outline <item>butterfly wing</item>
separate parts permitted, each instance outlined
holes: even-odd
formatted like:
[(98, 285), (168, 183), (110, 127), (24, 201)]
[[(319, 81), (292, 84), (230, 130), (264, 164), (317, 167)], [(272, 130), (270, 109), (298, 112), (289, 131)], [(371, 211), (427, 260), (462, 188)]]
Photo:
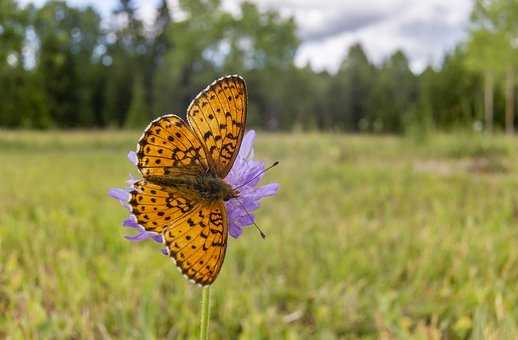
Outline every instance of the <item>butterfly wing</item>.
[(218, 275), (224, 260), (226, 249), (228, 230), (228, 224), (225, 207), (223, 201), (210, 203), (201, 201), (182, 191), (154, 184), (144, 179), (134, 183), (130, 201), (131, 211), (135, 217), (138, 224), (146, 230), (162, 234), (164, 242), (167, 247), (169, 255), (183, 274), (195, 283), (202, 285), (210, 285)]
[(164, 243), (166, 244), (169, 254), (174, 260), (177, 266), (186, 277), (194, 282), (203, 286), (212, 284), (219, 273), (225, 257), (228, 232), (228, 224), (224, 201), (222, 201), (208, 203), (200, 202), (192, 212), (183, 216), (177, 223), (175, 227), (169, 228), (163, 233)]
[(187, 110), (187, 118), (192, 128), (205, 147), (205, 151), (210, 157), (210, 162), (216, 173), (221, 178), (225, 178), (231, 168), (238, 153), (244, 133), (247, 111), (247, 93), (245, 81), (239, 76), (235, 75), (220, 78), (211, 84), (193, 99)]
[(194, 210), (198, 203), (196, 199), (187, 193), (167, 188), (151, 183), (146, 180), (140, 180), (133, 184), (133, 189), (130, 193), (130, 201), (131, 213), (135, 216), (137, 223), (141, 225), (145, 230), (160, 233), (178, 221), (180, 218)]
[(200, 174), (209, 169), (209, 162), (207, 158), (206, 152), (200, 141), (187, 124), (179, 117), (175, 115), (165, 115), (151, 122), (138, 142), (137, 146), (138, 168), (144, 176), (183, 175), (188, 175), (195, 176)]
[(170, 256), (185, 276), (192, 281), (201, 285), (210, 285), (219, 273), (225, 256), (228, 233), (228, 221), (223, 201), (209, 202), (202, 200), (196, 193), (170, 186), (163, 186), (149, 180), (153, 178), (172, 176), (195, 177), (213, 169), (212, 160), (207, 157), (206, 151), (199, 139), (191, 129), (180, 117), (173, 115), (166, 115), (152, 122), (146, 129), (139, 141), (137, 149), (138, 167), (144, 177), (133, 185), (130, 201), (131, 210), (138, 224), (146, 230), (162, 234)]

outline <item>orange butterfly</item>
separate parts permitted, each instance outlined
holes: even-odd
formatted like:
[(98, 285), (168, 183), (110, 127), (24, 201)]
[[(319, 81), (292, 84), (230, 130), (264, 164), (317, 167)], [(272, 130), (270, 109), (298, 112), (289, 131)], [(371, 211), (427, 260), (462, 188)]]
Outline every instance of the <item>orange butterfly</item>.
[(134, 183), (129, 202), (131, 211), (140, 225), (147, 231), (161, 234), (169, 255), (184, 275), (193, 282), (203, 286), (213, 283), (220, 271), (225, 257), (228, 233), (228, 219), (224, 201), (238, 197), (239, 193), (223, 180), (231, 169), (242, 142), (247, 113), (247, 92), (244, 79), (236, 75), (231, 75), (216, 80), (194, 98), (187, 110), (187, 123), (176, 115), (165, 115), (151, 122), (137, 144), (137, 165), (144, 178)]

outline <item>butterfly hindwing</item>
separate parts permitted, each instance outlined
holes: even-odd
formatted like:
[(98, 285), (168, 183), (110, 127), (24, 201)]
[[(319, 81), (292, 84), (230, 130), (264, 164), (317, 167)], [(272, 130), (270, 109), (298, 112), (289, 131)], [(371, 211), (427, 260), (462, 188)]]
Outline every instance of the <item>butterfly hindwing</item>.
[(215, 280), (221, 268), (225, 255), (227, 242), (228, 226), (225, 207), (223, 201), (206, 203), (191, 197), (187, 193), (153, 184), (144, 179), (136, 182), (133, 186), (130, 201), (131, 211), (137, 221), (145, 230), (162, 234), (164, 242), (168, 250), (169, 255), (184, 275), (189, 279), (201, 285), (209, 285)]
[(149, 182), (144, 179), (138, 181), (133, 184), (133, 189), (130, 193), (131, 196), (129, 201), (132, 214), (136, 217), (136, 222), (149, 231), (159, 233), (173, 225), (179, 220), (194, 210), (198, 204), (197, 200), (186, 193), (178, 190), (173, 190)]
[(165, 230), (163, 234), (164, 241), (171, 256), (182, 273), (188, 278), (198, 284), (203, 285), (210, 285), (216, 278), (220, 270), (224, 260), (226, 249), (228, 233), (228, 224), (225, 207), (223, 201), (209, 203), (201, 202), (191, 213), (186, 215), (175, 223), (175, 225)]
[(247, 106), (247, 94), (246, 85), (243, 79), (239, 76), (227, 76), (217, 80), (210, 85), (197, 96), (191, 103), (187, 111), (187, 118), (192, 128), (204, 145), (206, 150), (210, 157), (216, 174), (222, 179), (227, 175), (231, 168), (237, 155), (243, 137), (246, 120)]
[(151, 175), (158, 176), (183, 174), (198, 175), (209, 168), (209, 164), (207, 158), (206, 153), (198, 138), (184, 121), (179, 117), (175, 115), (165, 115), (151, 122), (140, 139), (137, 146), (138, 168), (145, 177)]

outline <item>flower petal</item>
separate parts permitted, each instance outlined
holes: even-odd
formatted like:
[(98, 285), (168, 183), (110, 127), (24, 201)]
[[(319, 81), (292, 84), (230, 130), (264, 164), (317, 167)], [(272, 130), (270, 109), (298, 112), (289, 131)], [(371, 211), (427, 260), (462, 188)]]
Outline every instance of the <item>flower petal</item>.
[(264, 163), (259, 161), (242, 161), (241, 164), (235, 163), (232, 169), (229, 173), (225, 179), (225, 181), (235, 188), (242, 187), (252, 187), (258, 184), (263, 176), (261, 173), (264, 169)]
[(236, 222), (232, 221), (231, 221), (229, 225), (229, 233), (232, 237), (237, 238), (242, 235), (242, 227), (237, 224)]
[(242, 228), (255, 223), (255, 216), (250, 214), (260, 206), (260, 199), (276, 194), (279, 188), (278, 183), (272, 183), (256, 188), (263, 177), (265, 167), (263, 162), (253, 160), (253, 145), (255, 138), (255, 131), (249, 130), (245, 135), (238, 155), (231, 170), (225, 179), (226, 182), (239, 191), (239, 197), (225, 202), (229, 224), (229, 234), (235, 238), (239, 237), (242, 233)]
[(255, 187), (263, 177), (263, 174), (261, 174), (265, 168), (263, 162), (257, 161), (248, 161), (246, 167), (240, 177), (239, 185), (244, 185), (252, 187)]
[(251, 215), (244, 215), (237, 219), (237, 224), (241, 225), (242, 226), (247, 226), (253, 224), (255, 221), (255, 216)]
[(268, 184), (256, 189), (255, 190), (253, 194), (254, 198), (259, 199), (277, 194), (277, 193), (279, 189), (279, 184), (277, 183), (270, 183)]
[(128, 202), (130, 198), (130, 195), (128, 191), (124, 189), (116, 188), (114, 188), (109, 190), (109, 195), (113, 198), (118, 200), (122, 202)]
[(141, 228), (141, 227), (137, 222), (136, 218), (134, 215), (130, 215), (127, 219), (124, 220), (122, 225), (126, 227), (133, 228)]
[(250, 130), (245, 133), (245, 134), (243, 138), (239, 153), (238, 154), (237, 158), (248, 160), (253, 158), (253, 145), (255, 138), (256, 134), (254, 130)]
[(230, 200), (225, 202), (228, 213), (229, 227), (229, 234), (235, 238), (239, 237), (242, 233), (242, 228), (250, 225), (255, 222), (255, 217), (250, 213), (259, 207), (259, 202), (250, 198), (241, 197), (239, 198)]
[(240, 215), (246, 215), (251, 212), (255, 210), (260, 206), (259, 202), (259, 198), (256, 199), (255, 197), (246, 195), (243, 195), (235, 200), (237, 200), (237, 210), (239, 210), (243, 213)]
[(151, 232), (143, 230), (140, 233), (134, 236), (125, 236), (125, 238), (131, 241), (141, 241), (152, 238), (155, 242), (161, 243), (163, 242), (162, 237), (161, 235), (154, 232)]
[(136, 165), (138, 164), (138, 160), (137, 155), (135, 151), (129, 151), (128, 156), (129, 161), (133, 164)]
[(152, 238), (153, 240), (158, 243), (163, 243), (163, 239), (161, 234), (156, 234), (156, 232), (154, 236), (152, 236)]

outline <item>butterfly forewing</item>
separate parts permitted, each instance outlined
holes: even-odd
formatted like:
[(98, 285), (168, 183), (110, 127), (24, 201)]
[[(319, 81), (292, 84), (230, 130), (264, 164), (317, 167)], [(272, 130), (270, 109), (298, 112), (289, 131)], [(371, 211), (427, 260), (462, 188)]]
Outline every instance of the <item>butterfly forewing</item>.
[(246, 121), (247, 99), (247, 94), (245, 82), (240, 76), (227, 76), (217, 80), (210, 85), (197, 96), (191, 103), (188, 109), (187, 118), (190, 124), (204, 146), (216, 173), (219, 177), (224, 178), (230, 170), (238, 153), (244, 131)]
[(173, 115), (165, 115), (155, 120), (149, 125), (140, 139), (137, 146), (138, 167), (144, 176), (182, 175), (198, 175), (210, 168), (205, 150), (198, 138), (184, 121), (180, 117)]

